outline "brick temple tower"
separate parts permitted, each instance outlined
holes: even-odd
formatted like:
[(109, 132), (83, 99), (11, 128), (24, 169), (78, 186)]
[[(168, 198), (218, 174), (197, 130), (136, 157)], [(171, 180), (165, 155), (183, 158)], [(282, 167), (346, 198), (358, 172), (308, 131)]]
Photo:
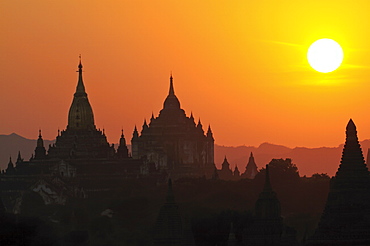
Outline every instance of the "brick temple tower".
[(346, 140), (342, 155), (341, 163), (336, 174), (332, 179), (330, 183), (330, 189), (325, 207), (318, 226), (312, 238), (308, 241), (307, 245), (370, 245), (370, 191), (369, 172), (366, 166), (361, 148), (358, 140), (356, 127), (351, 118), (346, 126)]

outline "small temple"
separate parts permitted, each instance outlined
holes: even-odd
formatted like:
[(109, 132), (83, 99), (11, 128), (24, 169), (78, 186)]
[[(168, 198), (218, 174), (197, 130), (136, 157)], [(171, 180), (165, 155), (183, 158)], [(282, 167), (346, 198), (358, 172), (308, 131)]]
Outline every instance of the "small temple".
[(252, 151), (250, 154), (249, 160), (246, 166), (245, 172), (243, 173), (242, 173), (241, 177), (244, 178), (250, 179), (254, 179), (258, 172), (257, 165), (256, 165), (254, 157)]

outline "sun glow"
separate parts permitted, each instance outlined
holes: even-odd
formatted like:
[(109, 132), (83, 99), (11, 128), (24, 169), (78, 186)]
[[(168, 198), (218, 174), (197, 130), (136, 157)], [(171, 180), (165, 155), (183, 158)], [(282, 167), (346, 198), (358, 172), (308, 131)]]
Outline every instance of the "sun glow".
[(343, 51), (340, 45), (334, 40), (325, 38), (326, 39), (320, 39), (314, 42), (309, 48), (307, 54), (307, 58), (310, 65), (313, 69), (319, 72), (326, 73), (331, 72), (337, 69), (341, 64), (343, 60)]

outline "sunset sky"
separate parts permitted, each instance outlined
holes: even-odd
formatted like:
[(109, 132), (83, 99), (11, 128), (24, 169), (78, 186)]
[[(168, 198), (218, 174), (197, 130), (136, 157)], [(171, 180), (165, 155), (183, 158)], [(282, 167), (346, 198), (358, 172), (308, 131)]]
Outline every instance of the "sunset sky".
[[(164, 0), (119, 1), (83, 0), (43, 1), (1, 0), (0, 5), (0, 81), (0, 134), (16, 133), (28, 138), (36, 138), (40, 127), (45, 139), (54, 139), (58, 129), (65, 129), (69, 109), (77, 81), (78, 55), (82, 55), (84, 83), (95, 115), (95, 120), (97, 128), (104, 128), (110, 142), (118, 142), (122, 126), (127, 140), (131, 139), (135, 124), (141, 129), (144, 118), (150, 119), (152, 111), (156, 117), (168, 92), (170, 72), (174, 78), (175, 92), (188, 116), (191, 111), (196, 119), (201, 118), (204, 128), (211, 124), (216, 144), (225, 145), (258, 145), (265, 142), (285, 145), (289, 147), (302, 146), (308, 147), (337, 146), (344, 142), (344, 131), (349, 118), (353, 119), (357, 126), (361, 140), (370, 138), (370, 16), (370, 1), (294, 1), (288, 0), (272, 1)], [(309, 45), (319, 38), (330, 38), (335, 40), (343, 47), (344, 59), (342, 66), (336, 71), (326, 74), (316, 72), (309, 65), (305, 56)]]

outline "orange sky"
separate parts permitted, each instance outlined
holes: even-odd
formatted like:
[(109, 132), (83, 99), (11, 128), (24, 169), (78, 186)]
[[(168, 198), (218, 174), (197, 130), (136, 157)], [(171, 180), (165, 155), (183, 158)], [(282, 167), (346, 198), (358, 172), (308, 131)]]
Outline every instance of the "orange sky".
[[(125, 132), (126, 138), (130, 139), (135, 124), (141, 127), (144, 118), (150, 118), (152, 112), (157, 115), (168, 92), (169, 76), (173, 72), (176, 93), (187, 115), (192, 111), (196, 119), (200, 116), (204, 126), (211, 125), (217, 145), (258, 145), (265, 141), (290, 147), (301, 146), (311, 147), (334, 146), (344, 142), (344, 130), (349, 118), (353, 118), (358, 128), (360, 139), (370, 138), (369, 96), (370, 40), (370, 1), (296, 1), (286, 0), (274, 1), (162, 0), (122, 1), (80, 0), (46, 1), (2, 0), (0, 4), (0, 94), (0, 134), (15, 132), (28, 138), (37, 138), (38, 129), (42, 128), (44, 139), (52, 139), (56, 136), (58, 127), (64, 129), (67, 123), (67, 115), (77, 81), (78, 54), (82, 54), (85, 86), (94, 111), (97, 128), (104, 128), (110, 142), (118, 142), (121, 126)], [(309, 45), (319, 38), (332, 38), (342, 45), (345, 58), (340, 70), (327, 74), (321, 74), (311, 69), (306, 60), (306, 52)]]

